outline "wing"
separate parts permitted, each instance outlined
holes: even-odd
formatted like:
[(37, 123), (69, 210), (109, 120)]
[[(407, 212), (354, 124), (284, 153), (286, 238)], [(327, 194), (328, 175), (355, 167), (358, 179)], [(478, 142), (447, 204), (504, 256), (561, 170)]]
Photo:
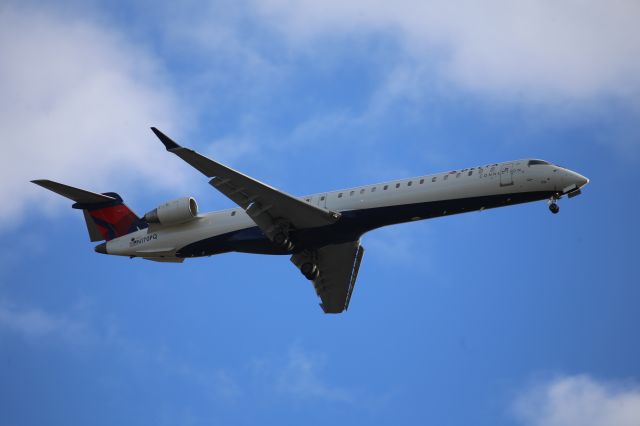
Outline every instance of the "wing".
[(312, 251), (305, 251), (292, 256), (291, 261), (300, 268), (307, 262), (314, 264), (318, 270), (317, 276), (313, 281), (316, 292), (322, 301), (320, 305), (325, 313), (340, 313), (347, 310), (357, 277), (361, 261), (364, 254), (364, 248), (356, 241), (346, 243), (326, 246)]
[(227, 197), (244, 209), (269, 238), (273, 237), (283, 224), (298, 229), (312, 228), (335, 223), (339, 218), (341, 214), (314, 206), (210, 159), (192, 150), (180, 146), (153, 126), (152, 130), (165, 146), (168, 151), (173, 153), (208, 177), (212, 178), (209, 183)]

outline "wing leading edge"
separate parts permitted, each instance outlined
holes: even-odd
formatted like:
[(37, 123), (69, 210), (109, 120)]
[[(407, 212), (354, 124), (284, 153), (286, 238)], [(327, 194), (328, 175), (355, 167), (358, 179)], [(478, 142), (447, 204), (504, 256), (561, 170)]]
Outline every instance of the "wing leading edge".
[(334, 223), (339, 219), (340, 214), (310, 204), (208, 158), (190, 149), (182, 147), (153, 126), (151, 129), (164, 145), (168, 151), (173, 153), (211, 179), (209, 183), (220, 192), (244, 209), (269, 238), (273, 238), (277, 231), (283, 226), (299, 229), (318, 227)]

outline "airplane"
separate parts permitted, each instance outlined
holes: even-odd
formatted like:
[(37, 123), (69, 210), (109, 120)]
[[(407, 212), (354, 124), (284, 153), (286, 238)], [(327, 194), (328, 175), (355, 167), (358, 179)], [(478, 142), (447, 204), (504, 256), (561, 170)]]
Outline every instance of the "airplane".
[(566, 195), (569, 199), (581, 194), (581, 188), (589, 182), (587, 178), (573, 171), (540, 159), (524, 159), (467, 168), (434, 174), (297, 197), (261, 182), (178, 144), (153, 126), (153, 131), (168, 151), (176, 155), (210, 179), (208, 183), (235, 203), (237, 208), (200, 214), (195, 198), (183, 197), (164, 203), (140, 217), (131, 211), (116, 192), (96, 193), (44, 179), (31, 182), (76, 202), (71, 206), (83, 212), (91, 242), (105, 241), (94, 247), (98, 253), (163, 262), (182, 262), (187, 258), (209, 256), (230, 252), (282, 255), (290, 255), (293, 263), (314, 286), (324, 312), (336, 314), (348, 309), (364, 251), (359, 239), (366, 233), (384, 226), (536, 201), (547, 200), (549, 209), (554, 214), (559, 212), (558, 200)]

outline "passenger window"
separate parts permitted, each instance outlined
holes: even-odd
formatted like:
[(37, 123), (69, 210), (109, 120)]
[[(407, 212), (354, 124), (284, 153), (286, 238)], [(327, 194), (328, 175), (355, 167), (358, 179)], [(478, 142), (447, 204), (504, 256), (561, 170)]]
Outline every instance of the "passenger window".
[(432, 180), (432, 182), (436, 182), (437, 177), (433, 177)]
[(394, 186), (397, 188), (401, 187), (400, 186), (400, 183), (398, 183)]
[(371, 192), (375, 192), (376, 191), (376, 187), (372, 187), (371, 190)]
[(306, 198), (305, 200), (306, 202), (310, 202), (310, 198)]
[(388, 185), (384, 185), (383, 190), (387, 190), (388, 189)]
[(235, 210), (231, 212), (231, 216), (235, 216), (236, 215), (236, 211)]
[(338, 196), (338, 198), (342, 198), (343, 194), (344, 193), (339, 193)]
[(360, 194), (364, 194), (365, 190), (364, 188), (360, 190)]
[(322, 201), (326, 200), (325, 199), (325, 196), (323, 196), (319, 199)]
[(412, 186), (412, 181), (409, 181), (407, 184), (407, 186)]
[(424, 179), (420, 179), (419, 184), (424, 184)]
[(472, 176), (473, 170), (471, 170), (468, 172), (468, 176)]
[(355, 191), (353, 190), (351, 191), (350, 192), (350, 196), (353, 196), (355, 193)]
[(456, 175), (456, 178), (458, 178), (462, 175), (461, 174), (459, 171)]

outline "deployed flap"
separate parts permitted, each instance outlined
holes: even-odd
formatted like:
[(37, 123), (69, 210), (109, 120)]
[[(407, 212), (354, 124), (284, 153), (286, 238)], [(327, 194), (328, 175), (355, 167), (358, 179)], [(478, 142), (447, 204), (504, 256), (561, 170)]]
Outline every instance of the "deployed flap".
[(271, 232), (278, 221), (284, 221), (297, 229), (312, 228), (335, 223), (340, 217), (339, 213), (333, 212), (314, 206), (210, 159), (192, 150), (182, 147), (154, 127), (152, 130), (165, 146), (168, 151), (174, 153), (206, 176), (212, 178), (210, 184), (245, 210), (247, 213), (266, 234), (271, 237)]
[(291, 261), (299, 267), (306, 262), (312, 262), (319, 268), (319, 274), (313, 282), (316, 292), (322, 301), (321, 306), (325, 313), (338, 313), (347, 310), (357, 277), (361, 261), (364, 254), (364, 248), (356, 241), (346, 243), (326, 246), (316, 250), (302, 252), (292, 256)]
[(116, 200), (116, 198), (101, 194), (96, 193), (73, 187), (49, 180), (42, 179), (40, 180), (33, 180), (31, 182), (60, 195), (79, 203), (85, 204), (102, 203)]

